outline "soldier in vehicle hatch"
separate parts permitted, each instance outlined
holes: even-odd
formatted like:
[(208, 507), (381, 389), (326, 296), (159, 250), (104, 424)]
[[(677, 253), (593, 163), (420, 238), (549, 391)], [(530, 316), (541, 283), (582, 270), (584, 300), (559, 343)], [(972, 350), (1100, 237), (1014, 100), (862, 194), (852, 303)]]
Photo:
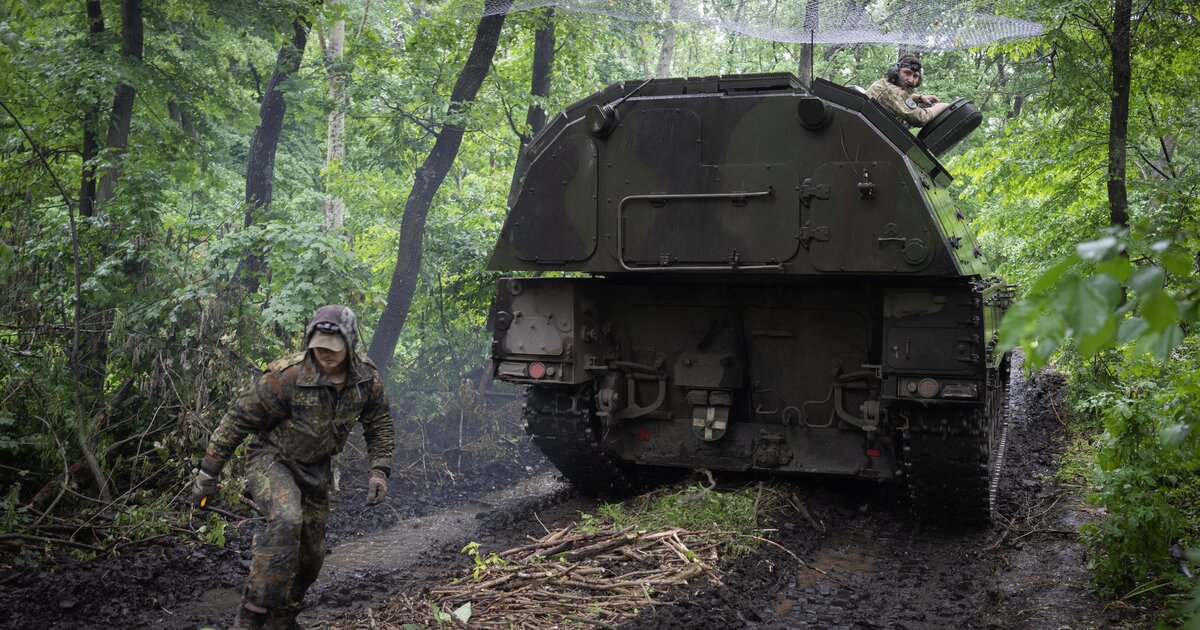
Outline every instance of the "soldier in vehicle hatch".
[(369, 458), (368, 506), (378, 504), (385, 498), (394, 444), (394, 427), (382, 381), (373, 364), (357, 351), (357, 318), (347, 306), (330, 305), (319, 308), (305, 330), (305, 351), (271, 362), (251, 391), (244, 395), (222, 419), (212, 435), (193, 486), (192, 499), (198, 508), (213, 498), (221, 470), (247, 435), (253, 435), (248, 452), (247, 487), (266, 515), (266, 523), (254, 540), (249, 575), (233, 628), (294, 628), (305, 592), (317, 578), (325, 556), (325, 530), (332, 484), (331, 457), (342, 449), (355, 421), (362, 422)]
[(874, 82), (866, 91), (866, 96), (877, 101), (909, 124), (918, 127), (924, 126), (950, 105), (941, 102), (937, 96), (925, 94), (914, 94), (914, 89), (922, 84), (922, 67), (920, 62), (915, 56), (905, 55), (889, 68), (885, 77)]

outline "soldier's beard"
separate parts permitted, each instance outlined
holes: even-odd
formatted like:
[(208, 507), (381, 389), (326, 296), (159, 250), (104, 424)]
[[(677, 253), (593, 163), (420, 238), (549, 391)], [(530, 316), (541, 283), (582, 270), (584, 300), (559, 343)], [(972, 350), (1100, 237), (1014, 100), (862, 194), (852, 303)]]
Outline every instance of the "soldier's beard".
[(345, 373), (348, 369), (348, 362), (349, 358), (348, 353), (337, 353), (341, 356), (335, 355), (329, 356), (333, 353), (325, 353), (314, 350), (312, 353), (312, 357), (317, 365), (324, 375), (329, 376), (337, 376)]
[(346, 359), (340, 361), (332, 360), (327, 360), (323, 361), (318, 358), (318, 364), (323, 372), (328, 376), (336, 375), (345, 372)]

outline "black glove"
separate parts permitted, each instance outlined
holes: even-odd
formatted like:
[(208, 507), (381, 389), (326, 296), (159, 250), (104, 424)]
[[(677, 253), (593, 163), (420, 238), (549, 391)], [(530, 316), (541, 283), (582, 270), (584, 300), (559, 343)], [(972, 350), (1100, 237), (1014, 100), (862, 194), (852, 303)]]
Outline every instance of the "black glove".
[(194, 507), (198, 509), (205, 507), (212, 498), (218, 491), (217, 478), (201, 469), (197, 475), (193, 483), (192, 492), (192, 502)]
[(387, 492), (387, 475), (382, 469), (375, 468), (370, 471), (368, 483), (368, 491), (366, 505), (370, 506), (380, 504), (384, 499)]

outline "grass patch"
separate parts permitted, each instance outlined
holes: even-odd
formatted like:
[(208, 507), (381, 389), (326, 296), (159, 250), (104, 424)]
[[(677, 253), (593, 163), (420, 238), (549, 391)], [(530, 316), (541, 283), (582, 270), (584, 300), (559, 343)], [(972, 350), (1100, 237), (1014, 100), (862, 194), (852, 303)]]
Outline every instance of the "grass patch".
[(757, 548), (764, 524), (768, 524), (787, 504), (785, 492), (778, 486), (761, 483), (734, 489), (718, 489), (702, 484), (663, 488), (622, 503), (603, 504), (597, 511), (597, 515), (581, 514), (582, 526), (598, 528), (608, 526), (620, 530), (632, 528), (641, 531), (674, 528), (679, 528), (697, 532), (719, 532), (725, 536), (720, 548), (724, 554), (735, 557), (747, 555)]

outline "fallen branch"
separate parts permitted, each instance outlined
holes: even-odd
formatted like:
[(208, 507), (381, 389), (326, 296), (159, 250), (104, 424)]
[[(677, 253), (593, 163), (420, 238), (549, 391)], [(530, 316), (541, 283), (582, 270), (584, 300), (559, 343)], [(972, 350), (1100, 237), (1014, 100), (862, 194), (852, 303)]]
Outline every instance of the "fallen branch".
[[(706, 576), (715, 579), (716, 569), (699, 559), (706, 553), (713, 553), (730, 532), (698, 532), (677, 528), (654, 531), (615, 530), (580, 533), (568, 528), (547, 532), (545, 537), (496, 555), (502, 561), (489, 565), (476, 580), (470, 575), (412, 598), (402, 596), (383, 609), (375, 610), (374, 621), (381, 625), (421, 620), (433, 627), (438, 621), (430, 614), (434, 609), (446, 614), (469, 602), (472, 610), (467, 624), (472, 628), (544, 628), (546, 619), (569, 619), (576, 623), (612, 629), (630, 621), (637, 611), (655, 603), (650, 595)], [(453, 625), (462, 623), (451, 614)]]
[(34, 542), (53, 545), (61, 545), (96, 552), (101, 552), (105, 550), (101, 547), (79, 542), (68, 539), (50, 537), (19, 533), (8, 533), (4, 534), (0, 534), (0, 543), (11, 545), (15, 543), (19, 546), (21, 545), (20, 540), (24, 540)]
[(827, 529), (823, 523), (812, 516), (803, 500), (796, 493), (792, 493), (791, 502), (792, 505), (810, 525), (816, 531), (823, 535), (827, 534)]

